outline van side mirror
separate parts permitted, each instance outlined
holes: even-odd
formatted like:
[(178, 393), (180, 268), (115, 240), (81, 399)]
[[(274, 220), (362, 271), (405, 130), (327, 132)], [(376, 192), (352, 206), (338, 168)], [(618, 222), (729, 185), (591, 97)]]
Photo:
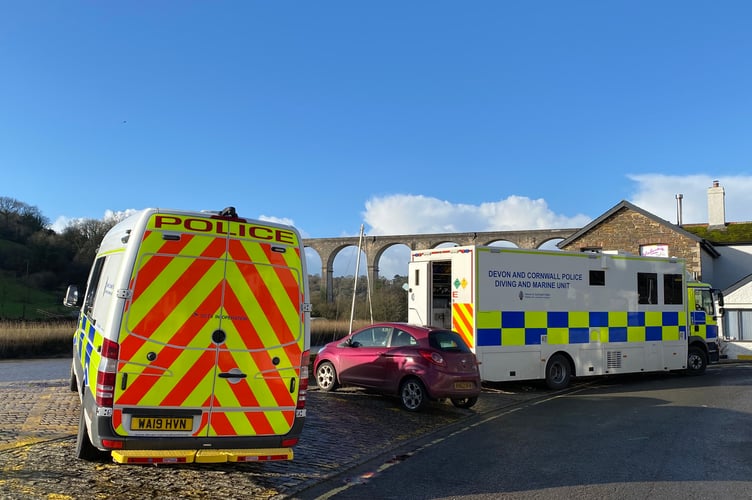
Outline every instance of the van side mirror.
[(79, 305), (79, 298), (78, 289), (76, 285), (69, 285), (64, 298), (63, 303), (66, 307), (75, 307)]

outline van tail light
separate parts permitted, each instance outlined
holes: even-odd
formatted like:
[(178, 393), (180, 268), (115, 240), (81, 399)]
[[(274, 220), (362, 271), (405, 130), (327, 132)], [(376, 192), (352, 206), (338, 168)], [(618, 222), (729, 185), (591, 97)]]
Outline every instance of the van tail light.
[(301, 364), (300, 377), (298, 389), (298, 397), (296, 409), (300, 410), (305, 409), (307, 395), (307, 391), (309, 383), (309, 373), (310, 351), (304, 351), (302, 355)]
[(101, 350), (102, 356), (97, 374), (95, 397), (97, 406), (102, 407), (112, 407), (114, 403), (114, 395), (116, 380), (117, 363), (119, 355), (119, 344), (105, 338)]
[(427, 350), (420, 349), (419, 352), (421, 356), (431, 363), (440, 366), (446, 366), (446, 362), (439, 352), (435, 351)]
[(122, 440), (118, 440), (102, 439), (102, 446), (108, 449), (123, 449), (124, 447), (124, 443)]

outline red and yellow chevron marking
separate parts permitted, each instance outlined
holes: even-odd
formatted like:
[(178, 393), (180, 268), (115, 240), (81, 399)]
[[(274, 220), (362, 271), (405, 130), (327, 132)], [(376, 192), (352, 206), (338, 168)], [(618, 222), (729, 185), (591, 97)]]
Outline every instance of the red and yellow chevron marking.
[(474, 330), (473, 309), (473, 305), (469, 303), (452, 303), (452, 320), (453, 330), (460, 334), (468, 346), (474, 350), (475, 346), (474, 341)]
[[(116, 409), (136, 406), (152, 408), (201, 408), (204, 413), (198, 435), (221, 436), (285, 434), (294, 421), (297, 392), (290, 393), (291, 379), (300, 377), (299, 366), (305, 343), (301, 305), (305, 300), (301, 293), (302, 265), (300, 249), (289, 247), (285, 253), (273, 251), (268, 243), (245, 239), (228, 239), (212, 234), (181, 234), (180, 240), (164, 240), (160, 231), (152, 231), (145, 234), (131, 281), (132, 298), (127, 302), (120, 349), (121, 357), (119, 371), (127, 376), (126, 388), (119, 379), (115, 402)], [(239, 371), (247, 376), (242, 379), (218, 378), (217, 372)], [(213, 343), (212, 333), (221, 329), (226, 335), (226, 341), (218, 346)], [(114, 420), (118, 433), (127, 434), (119, 417)]]

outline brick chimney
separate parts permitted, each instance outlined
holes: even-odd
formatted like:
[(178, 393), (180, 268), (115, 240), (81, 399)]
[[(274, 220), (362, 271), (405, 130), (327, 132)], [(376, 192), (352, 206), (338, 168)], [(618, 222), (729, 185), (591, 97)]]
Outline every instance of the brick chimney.
[(720, 186), (719, 181), (715, 180), (713, 182), (713, 186), (708, 189), (708, 223), (709, 229), (723, 229), (726, 227), (725, 212), (725, 193), (724, 188)]

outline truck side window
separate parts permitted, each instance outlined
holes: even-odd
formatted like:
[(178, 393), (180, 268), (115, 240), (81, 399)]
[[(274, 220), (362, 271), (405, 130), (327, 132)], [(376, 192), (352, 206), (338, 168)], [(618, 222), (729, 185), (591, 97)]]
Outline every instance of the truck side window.
[(637, 278), (638, 304), (657, 304), (658, 291), (657, 290), (657, 273), (637, 273)]
[(682, 275), (678, 274), (666, 274), (664, 277), (664, 304), (683, 304), (683, 284)]
[(601, 270), (589, 270), (589, 282), (590, 286), (605, 286), (605, 271)]
[(707, 315), (714, 315), (714, 307), (712, 295), (710, 290), (696, 290), (695, 294), (696, 310), (700, 311), (704, 311)]

